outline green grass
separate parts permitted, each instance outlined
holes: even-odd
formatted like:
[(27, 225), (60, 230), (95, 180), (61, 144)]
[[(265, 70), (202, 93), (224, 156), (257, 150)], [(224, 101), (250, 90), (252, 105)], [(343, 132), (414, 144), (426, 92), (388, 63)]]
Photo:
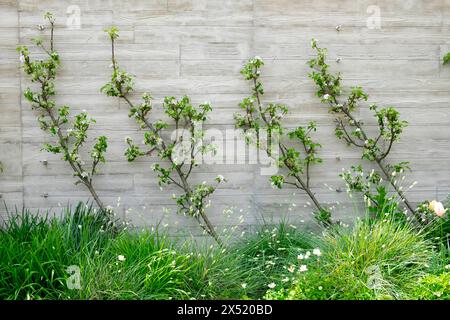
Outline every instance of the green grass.
[[(76, 208), (67, 209), (61, 219), (38, 216), (27, 211), (12, 214), (0, 230), (0, 299), (264, 299), (441, 299), (449, 297), (448, 275), (449, 249), (442, 244), (438, 249), (429, 239), (429, 235), (407, 224), (393, 221), (360, 221), (350, 228), (335, 228), (320, 236), (298, 229), (287, 223), (260, 226), (257, 231), (228, 244), (227, 248), (201, 246), (191, 241), (178, 241), (164, 233), (110, 228), (105, 220), (86, 205), (80, 204)], [(67, 269), (74, 265), (80, 272), (80, 289), (69, 289), (67, 280), (76, 279)]]
[(98, 216), (90, 215), (91, 209), (83, 205), (78, 205), (72, 214), (66, 214), (60, 222), (54, 218), (40, 217), (27, 211), (20, 214), (11, 215), (0, 232), (0, 298), (7, 299), (20, 299), (63, 298), (66, 286), (65, 281), (67, 277), (66, 268), (71, 265), (83, 265), (87, 263), (87, 258), (93, 251), (106, 244), (110, 236), (107, 231), (99, 232), (104, 223)]
[(419, 278), (425, 275), (429, 268), (433, 255), (432, 246), (421, 233), (411, 226), (390, 220), (372, 222), (360, 221), (351, 229), (342, 228), (329, 232), (324, 238), (323, 257), (303, 262), (308, 264), (309, 270), (299, 274), (295, 284), (288, 290), (275, 290), (268, 293), (267, 297), (274, 299), (404, 299), (415, 298), (409, 294), (411, 287), (415, 285)]
[(277, 281), (284, 275), (290, 274), (286, 269), (297, 261), (297, 256), (302, 250), (312, 248), (318, 240), (315, 236), (300, 232), (282, 221), (279, 225), (266, 225), (259, 227), (257, 232), (253, 233), (232, 245), (224, 254), (216, 255), (215, 261), (209, 273), (208, 280), (211, 284), (206, 296), (217, 297), (224, 299), (239, 298), (261, 299), (267, 290), (270, 283)]
[[(168, 241), (166, 236), (153, 234), (149, 232), (131, 233), (123, 232), (110, 241), (101, 251), (90, 258), (91, 265), (86, 266), (85, 278), (87, 282), (83, 290), (79, 290), (80, 298), (87, 299), (186, 299), (193, 298), (200, 289), (198, 279), (203, 277), (201, 270), (196, 266), (203, 261), (196, 256), (178, 250), (173, 244)], [(119, 256), (123, 256), (125, 260), (119, 260)]]
[[(188, 253), (177, 252), (174, 245), (168, 241), (168, 237), (157, 233), (120, 231), (116, 233), (105, 227), (105, 221), (99, 216), (93, 214), (91, 208), (81, 204), (72, 211), (68, 209), (62, 219), (40, 217), (27, 211), (19, 214), (12, 215), (0, 231), (0, 299), (177, 299), (195, 297), (196, 292), (200, 291), (204, 260)], [(68, 289), (67, 280), (70, 276), (66, 269), (70, 266), (79, 267), (81, 289)], [(118, 256), (125, 256), (124, 262), (119, 260)]]

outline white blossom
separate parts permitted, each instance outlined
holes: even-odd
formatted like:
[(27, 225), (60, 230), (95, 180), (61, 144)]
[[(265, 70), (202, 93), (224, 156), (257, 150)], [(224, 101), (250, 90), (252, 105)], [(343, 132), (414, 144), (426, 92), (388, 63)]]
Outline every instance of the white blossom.
[(322, 255), (321, 250), (318, 248), (317, 248), (313, 250), (313, 255), (319, 256), (318, 257)]

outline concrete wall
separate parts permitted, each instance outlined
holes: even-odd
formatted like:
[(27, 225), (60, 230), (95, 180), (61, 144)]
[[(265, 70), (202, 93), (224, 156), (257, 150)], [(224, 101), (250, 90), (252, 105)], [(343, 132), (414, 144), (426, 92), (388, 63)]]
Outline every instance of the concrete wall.
[[(41, 23), (44, 11), (53, 11), (57, 18), (56, 47), (63, 60), (57, 84), (58, 102), (69, 104), (74, 111), (85, 109), (98, 120), (91, 135), (106, 134), (110, 140), (107, 165), (102, 167), (96, 184), (103, 201), (115, 207), (120, 196), (118, 212), (139, 224), (154, 222), (168, 214), (164, 221), (172, 226), (195, 226), (189, 220), (175, 215), (173, 201), (169, 198), (174, 189), (160, 191), (147, 159), (128, 165), (123, 155), (126, 135), (142, 140), (134, 121), (128, 119), (126, 106), (116, 99), (104, 97), (98, 90), (109, 79), (109, 42), (102, 29), (114, 24), (121, 29), (118, 52), (120, 64), (136, 75), (138, 92), (151, 92), (159, 105), (165, 95), (189, 95), (195, 103), (210, 100), (214, 108), (209, 124), (212, 129), (233, 128), (232, 114), (238, 110), (238, 102), (250, 93), (248, 85), (240, 76), (239, 70), (246, 59), (257, 54), (267, 61), (263, 71), (267, 99), (286, 104), (292, 109), (286, 124), (292, 127), (315, 119), (320, 126), (316, 138), (324, 145), (321, 154), (326, 163), (313, 169), (313, 185), (319, 199), (338, 206), (337, 215), (349, 217), (356, 215), (352, 199), (334, 190), (344, 187), (338, 175), (341, 169), (360, 162), (358, 153), (335, 139), (333, 132), (333, 118), (314, 96), (314, 86), (308, 78), (307, 60), (313, 56), (309, 41), (313, 36), (329, 49), (332, 68), (342, 71), (346, 85), (361, 84), (370, 96), (370, 102), (396, 106), (410, 125), (390, 156), (391, 161), (410, 160), (412, 169), (403, 185), (418, 180), (418, 185), (407, 194), (414, 203), (426, 198), (444, 198), (450, 191), (450, 108), (450, 68), (442, 66), (441, 58), (450, 48), (450, 0), (415, 0), (403, 1), (373, 0), (314, 0), (235, 0), (81, 0), (67, 1), (45, 0), (0, 0), (0, 160), (5, 164), (5, 172), (0, 177), (0, 194), (9, 207), (55, 208), (89, 198), (89, 194), (80, 186), (75, 186), (69, 167), (56, 157), (39, 150), (48, 138), (38, 127), (35, 115), (21, 93), (29, 84), (19, 69), (19, 60), (14, 48), (19, 44), (29, 44), (30, 37), (39, 35), (36, 25)], [(308, 220), (310, 215), (305, 196), (293, 189), (273, 190), (257, 164), (203, 166), (194, 178), (198, 181), (211, 179), (220, 173), (230, 181), (216, 193), (210, 213), (217, 226), (235, 223), (242, 214), (247, 225), (259, 219), (286, 216)], [(358, 113), (370, 124), (370, 113), (365, 105)], [(81, 25), (78, 30), (72, 19), (80, 8)], [(47, 167), (41, 163), (48, 159)]]

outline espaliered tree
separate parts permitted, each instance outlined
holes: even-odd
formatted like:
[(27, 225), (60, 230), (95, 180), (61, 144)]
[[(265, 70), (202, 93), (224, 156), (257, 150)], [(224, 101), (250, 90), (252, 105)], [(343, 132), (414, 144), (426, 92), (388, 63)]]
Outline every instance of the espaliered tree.
[[(335, 134), (337, 138), (344, 141), (348, 145), (361, 150), (362, 158), (375, 163), (380, 171), (374, 171), (365, 175), (361, 166), (353, 166), (352, 170), (342, 174), (349, 190), (363, 193), (374, 206), (380, 207), (386, 205), (386, 201), (392, 203), (391, 198), (386, 199), (387, 193), (383, 183), (383, 178), (387, 180), (395, 192), (400, 198), (409, 213), (418, 219), (420, 218), (413, 205), (408, 201), (402, 188), (399, 184), (400, 178), (408, 168), (408, 162), (402, 162), (395, 164), (389, 164), (386, 159), (390, 153), (395, 142), (399, 140), (403, 129), (407, 126), (407, 122), (400, 119), (400, 113), (393, 107), (380, 108), (374, 104), (370, 105), (370, 109), (374, 114), (377, 123), (378, 133), (372, 136), (367, 133), (364, 122), (353, 115), (361, 103), (368, 100), (368, 96), (361, 87), (352, 87), (348, 95), (344, 96), (341, 81), (341, 73), (331, 73), (326, 61), (327, 49), (318, 47), (317, 41), (312, 39), (312, 48), (317, 51), (317, 56), (309, 61), (309, 66), (313, 70), (309, 75), (317, 87), (316, 93), (322, 102), (329, 105), (329, 112), (335, 115)], [(378, 194), (371, 191), (374, 186)]]
[[(314, 215), (318, 222), (325, 226), (332, 225), (331, 213), (319, 202), (311, 188), (311, 181), (310, 167), (323, 161), (317, 153), (321, 145), (313, 141), (311, 134), (316, 131), (316, 124), (312, 121), (305, 127), (300, 126), (292, 130), (283, 127), (283, 118), (288, 114), (288, 109), (285, 105), (273, 103), (264, 104), (262, 100), (264, 95), (264, 89), (260, 77), (260, 69), (264, 64), (261, 58), (255, 57), (246, 63), (241, 72), (245, 79), (251, 82), (252, 90), (252, 95), (246, 98), (239, 104), (244, 113), (238, 113), (234, 115), (236, 127), (244, 131), (247, 143), (254, 143), (258, 148), (263, 149), (270, 158), (274, 160), (277, 167), (285, 169), (286, 174), (275, 175), (271, 176), (271, 182), (273, 186), (280, 189), (286, 184), (301, 190), (307, 194), (315, 207)], [(288, 146), (286, 140), (294, 143), (295, 147)], [(266, 142), (262, 141), (262, 133), (265, 133)]]
[(90, 125), (96, 122), (84, 111), (71, 117), (68, 105), (57, 106), (55, 100), (56, 93), (55, 82), (57, 71), (60, 64), (60, 57), (54, 47), (54, 31), (55, 19), (51, 13), (46, 13), (44, 17), (50, 24), (50, 34), (49, 47), (45, 46), (43, 40), (39, 38), (32, 39), (33, 44), (43, 51), (47, 58), (32, 60), (28, 47), (24, 46), (18, 47), (23, 70), (29, 76), (32, 83), (36, 84), (35, 89), (26, 88), (24, 96), (38, 115), (38, 120), (41, 129), (54, 138), (54, 143), (44, 143), (43, 150), (56, 154), (61, 154), (63, 160), (69, 164), (77, 180), (74, 184), (82, 184), (88, 189), (103, 215), (108, 216), (112, 213), (105, 206), (94, 187), (93, 182), (94, 177), (98, 170), (99, 164), (105, 162), (104, 155), (107, 149), (107, 138), (103, 136), (98, 137), (92, 147), (90, 154), (91, 159), (88, 166), (79, 152), (86, 143), (88, 137), (87, 133)]
[(218, 185), (226, 180), (220, 175), (215, 178), (215, 185), (205, 183), (194, 185), (191, 180), (193, 169), (199, 165), (204, 154), (215, 151), (213, 144), (205, 144), (203, 126), (208, 114), (212, 109), (209, 103), (202, 104), (197, 107), (192, 105), (189, 98), (185, 96), (178, 100), (174, 97), (165, 97), (163, 105), (163, 111), (172, 121), (172, 125), (175, 130), (171, 137), (167, 138), (169, 123), (162, 120), (151, 120), (150, 116), (153, 108), (151, 96), (145, 93), (142, 97), (142, 102), (138, 104), (133, 103), (129, 98), (129, 94), (134, 91), (134, 77), (120, 68), (115, 57), (115, 41), (119, 36), (118, 30), (115, 26), (107, 30), (111, 42), (112, 66), (113, 70), (110, 82), (104, 85), (100, 90), (108, 96), (122, 98), (129, 107), (129, 117), (134, 119), (141, 128), (145, 130), (144, 137), (144, 143), (147, 149), (144, 151), (129, 138), (125, 139), (128, 145), (125, 154), (129, 162), (134, 161), (137, 157), (157, 155), (161, 163), (154, 164), (152, 168), (158, 175), (159, 183), (161, 187), (165, 185), (175, 185), (182, 190), (182, 194), (174, 197), (181, 213), (194, 218), (205, 232), (214, 238), (219, 245), (224, 245), (208, 216), (206, 210), (209, 206), (209, 198), (215, 191)]

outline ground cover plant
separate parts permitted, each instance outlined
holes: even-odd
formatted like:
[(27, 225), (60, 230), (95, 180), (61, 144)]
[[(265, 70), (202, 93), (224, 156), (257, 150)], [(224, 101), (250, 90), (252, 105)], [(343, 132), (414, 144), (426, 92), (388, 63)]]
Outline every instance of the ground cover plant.
[(264, 225), (241, 239), (227, 244), (227, 249), (188, 242), (158, 231), (151, 231), (128, 227), (113, 232), (104, 228), (104, 216), (90, 206), (81, 203), (76, 208), (68, 208), (61, 218), (24, 211), (11, 213), (0, 229), (0, 299), (359, 299), (446, 299), (449, 295), (448, 277), (450, 264), (447, 248), (436, 249), (423, 233), (417, 232), (416, 227), (391, 219), (375, 221), (368, 219), (360, 220), (352, 227), (333, 226), (327, 229), (324, 235), (313, 234), (286, 222), (273, 225)]
[[(261, 298), (267, 289), (267, 285), (288, 271), (284, 267), (292, 264), (296, 259), (299, 248), (310, 248), (312, 241), (310, 236), (303, 235), (285, 224), (263, 228), (256, 234), (230, 245), (230, 249), (180, 242), (164, 233), (129, 228), (113, 232), (104, 228), (104, 217), (87, 205), (81, 203), (76, 207), (65, 211), (62, 218), (33, 213), (27, 210), (10, 214), (0, 231), (0, 299), (164, 299)], [(74, 269), (79, 273), (78, 278), (73, 278)]]
[(357, 222), (354, 227), (346, 229), (334, 229), (325, 235), (323, 243), (323, 255), (314, 259), (302, 260), (308, 267), (308, 271), (299, 273), (295, 283), (291, 289), (287, 290), (272, 291), (267, 294), (267, 298), (288, 299), (403, 299), (413, 298), (410, 294), (410, 287), (415, 286), (417, 279), (425, 275), (433, 254), (431, 244), (412, 226), (390, 219), (373, 222), (368, 220)]

